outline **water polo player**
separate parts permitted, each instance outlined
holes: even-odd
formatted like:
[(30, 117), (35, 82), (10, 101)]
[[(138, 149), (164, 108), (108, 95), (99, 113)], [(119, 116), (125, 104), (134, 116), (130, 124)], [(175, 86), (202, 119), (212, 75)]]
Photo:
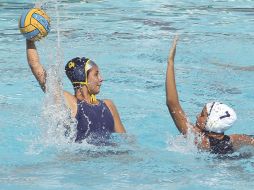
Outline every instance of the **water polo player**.
[(219, 102), (215, 102), (207, 103), (204, 107), (201, 113), (197, 116), (197, 120), (195, 126), (189, 123), (185, 114), (180, 104), (178, 97), (178, 93), (176, 87), (175, 81), (174, 66), (174, 59), (176, 51), (177, 37), (176, 37), (173, 42), (171, 49), (169, 53), (167, 69), (166, 78), (166, 101), (168, 109), (175, 124), (178, 129), (183, 135), (187, 135), (190, 133), (196, 134), (196, 142), (197, 146), (201, 149), (210, 151), (211, 153), (220, 154), (224, 154), (231, 153), (245, 145), (254, 145), (254, 138), (247, 135), (234, 134), (232, 135), (224, 135), (225, 131), (230, 128), (237, 118), (236, 114), (233, 109), (228, 106), (224, 104)]
[[(76, 118), (77, 122), (77, 127), (76, 142), (81, 142), (85, 139), (88, 143), (97, 144), (102, 144), (99, 142), (104, 142), (104, 140), (109, 138), (110, 134), (114, 132), (119, 133), (125, 133), (125, 130), (120, 118), (117, 110), (114, 104), (111, 100), (100, 100), (96, 99), (96, 94), (100, 93), (100, 88), (102, 84), (102, 78), (100, 74), (99, 67), (91, 60), (84, 57), (80, 58), (78, 57), (73, 59), (68, 62), (65, 68), (66, 74), (72, 83), (74, 88), (74, 95), (66, 91), (63, 92), (66, 104), (70, 108), (72, 116)], [(46, 73), (42, 65), (39, 60), (39, 56), (34, 41), (27, 40), (26, 46), (27, 58), (28, 63), (34, 75), (38, 81), (43, 91), (47, 91), (46, 86)]]

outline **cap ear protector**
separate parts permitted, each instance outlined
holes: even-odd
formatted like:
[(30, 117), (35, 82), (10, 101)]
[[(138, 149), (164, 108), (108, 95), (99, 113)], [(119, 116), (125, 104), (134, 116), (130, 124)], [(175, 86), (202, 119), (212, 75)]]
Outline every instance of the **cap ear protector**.
[[(92, 67), (96, 65), (93, 61), (89, 59), (84, 57), (80, 58), (81, 57), (78, 57), (74, 58), (67, 63), (65, 67), (65, 71), (67, 76), (72, 83), (75, 89), (77, 86), (84, 85), (88, 86), (88, 72)], [(92, 103), (96, 102), (96, 98), (94, 94), (91, 94), (91, 101)], [(89, 89), (88, 90), (89, 92)]]

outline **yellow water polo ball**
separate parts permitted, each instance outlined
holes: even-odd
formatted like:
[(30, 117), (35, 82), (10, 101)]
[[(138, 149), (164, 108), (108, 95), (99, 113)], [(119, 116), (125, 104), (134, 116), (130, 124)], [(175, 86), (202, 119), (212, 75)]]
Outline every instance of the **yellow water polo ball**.
[(26, 39), (30, 40), (35, 41), (39, 40), (44, 37), (49, 33), (50, 29), (50, 18), (42, 9), (38, 8), (34, 8), (29, 10), (28, 10), (22, 14), (19, 20), (19, 26), (20, 32), (24, 35)]

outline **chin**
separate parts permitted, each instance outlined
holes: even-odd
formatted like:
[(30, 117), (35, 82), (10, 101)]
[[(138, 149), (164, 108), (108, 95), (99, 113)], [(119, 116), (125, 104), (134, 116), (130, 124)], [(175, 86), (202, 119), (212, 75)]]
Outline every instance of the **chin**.
[(97, 91), (97, 94), (100, 93), (100, 86)]
[(100, 93), (100, 90), (98, 90), (93, 93), (96, 95)]
[(90, 91), (90, 92), (95, 95), (99, 94), (100, 92), (100, 88), (95, 88)]

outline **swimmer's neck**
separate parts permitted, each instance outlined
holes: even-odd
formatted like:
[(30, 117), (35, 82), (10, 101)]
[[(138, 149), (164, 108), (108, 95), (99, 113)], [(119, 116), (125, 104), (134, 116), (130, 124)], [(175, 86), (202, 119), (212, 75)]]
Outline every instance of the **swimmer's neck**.
[(219, 133), (206, 131), (202, 129), (200, 129), (200, 128), (196, 126), (194, 127), (193, 128), (194, 131), (200, 133), (205, 135), (203, 136), (212, 137), (218, 139), (223, 139), (224, 135), (224, 133)]
[(223, 139), (224, 135), (224, 133), (220, 133), (210, 132), (205, 132), (205, 135), (211, 137), (218, 139)]
[(84, 101), (88, 103), (89, 104), (97, 104), (98, 102), (99, 101), (94, 102), (91, 102), (91, 95), (87, 92), (85, 92), (85, 93), (79, 90), (75, 93), (75, 98), (76, 96), (77, 100), (81, 101)]

